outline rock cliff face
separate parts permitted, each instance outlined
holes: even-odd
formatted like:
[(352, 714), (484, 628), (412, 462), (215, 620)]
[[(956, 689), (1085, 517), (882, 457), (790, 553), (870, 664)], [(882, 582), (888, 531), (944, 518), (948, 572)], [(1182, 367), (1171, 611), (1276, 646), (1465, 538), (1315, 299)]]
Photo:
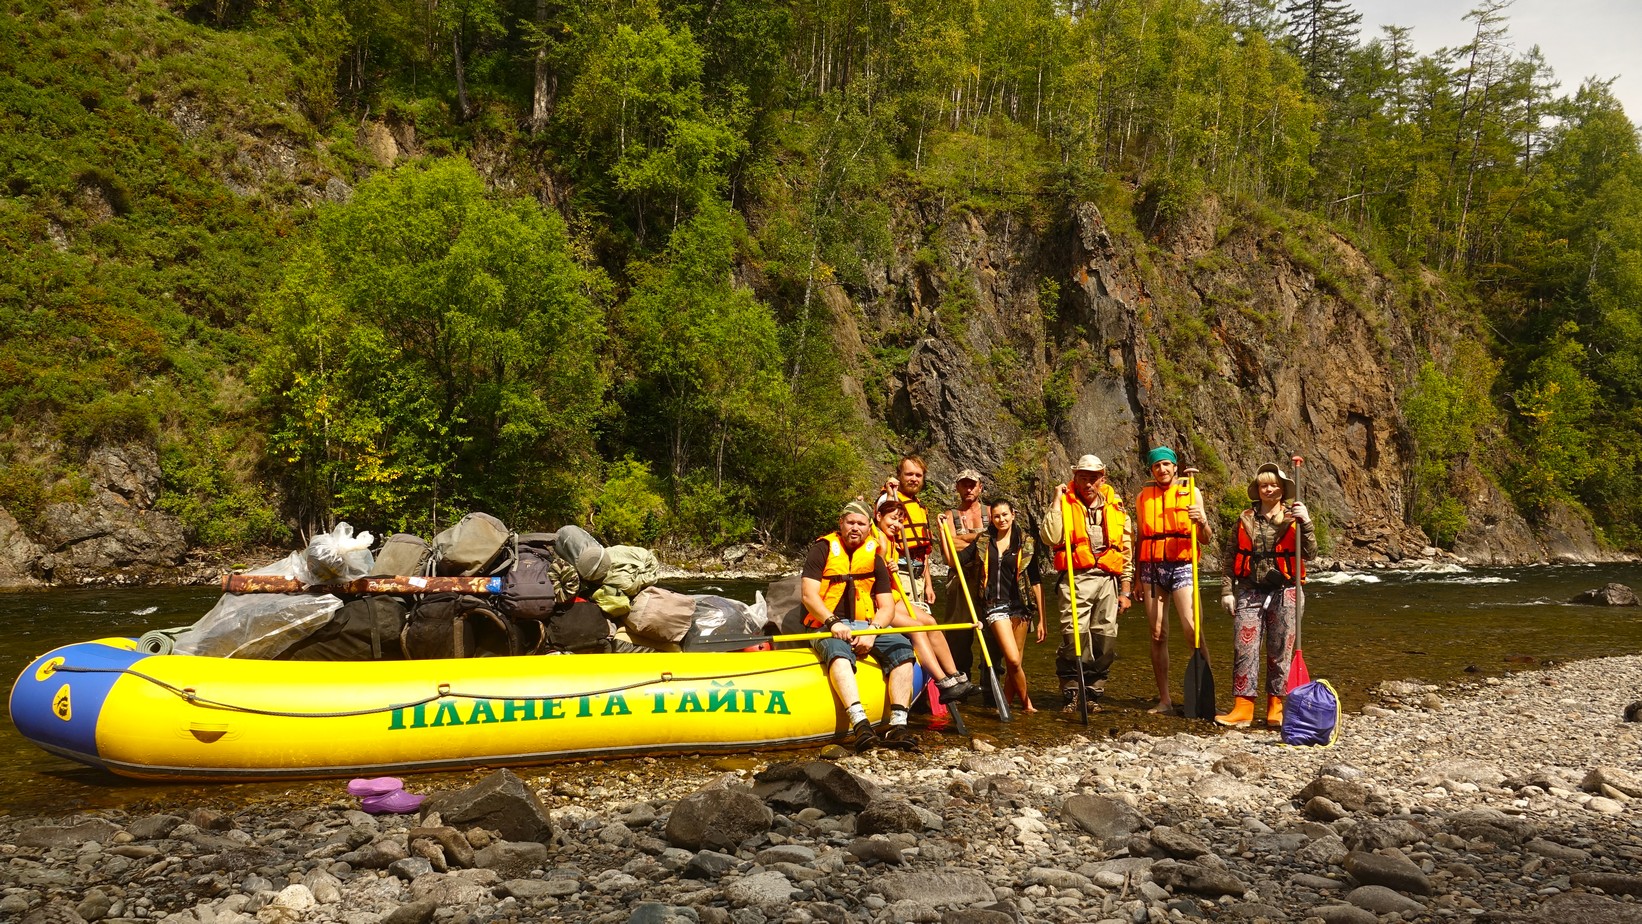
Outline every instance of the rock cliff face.
[(151, 447), (140, 445), (100, 448), (92, 453), (85, 466), (93, 497), (82, 503), (55, 503), (44, 509), (36, 525), (37, 536), (28, 536), (8, 513), (0, 510), (0, 587), (38, 586), (42, 584), (147, 583), (177, 580), (183, 576), (188, 550), (183, 530), (175, 518), (155, 508), (162, 482), (159, 458)]
[[(1079, 454), (1094, 452), (1107, 463), (1114, 485), (1131, 498), (1145, 482), (1144, 452), (1168, 444), (1196, 468), (1209, 505), (1232, 513), (1246, 504), (1246, 482), (1260, 463), (1302, 455), (1302, 492), (1324, 522), (1330, 557), (1358, 563), (1433, 555), (1423, 531), (1409, 524), (1412, 444), (1399, 405), (1424, 355), (1445, 355), (1462, 330), (1431, 299), (1414, 310), (1408, 293), (1380, 274), (1360, 251), (1325, 228), (1274, 228), (1254, 218), (1227, 214), (1213, 200), (1149, 238), (1114, 230), (1092, 203), (1075, 204), (1040, 230), (1012, 217), (906, 208), (896, 217), (897, 256), (867, 270), (868, 282), (832, 299), (836, 336), (866, 410), (883, 424), (885, 470), (901, 450), (921, 452), (929, 462), (934, 500), (949, 501), (954, 472), (973, 465), (997, 488), (1038, 511)], [(1589, 526), (1570, 513), (1537, 531), (1480, 474), (1467, 501), (1470, 524), (1454, 551), (1472, 562), (1497, 564), (1604, 556)], [(885, 371), (881, 356), (907, 356)]]

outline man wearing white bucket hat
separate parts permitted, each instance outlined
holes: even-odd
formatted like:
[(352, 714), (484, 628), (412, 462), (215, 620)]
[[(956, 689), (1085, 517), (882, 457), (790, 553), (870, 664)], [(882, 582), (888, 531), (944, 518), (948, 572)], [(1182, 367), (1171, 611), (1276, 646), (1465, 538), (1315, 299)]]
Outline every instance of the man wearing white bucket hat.
[[(1118, 612), (1130, 606), (1135, 566), (1130, 555), (1132, 525), (1119, 495), (1106, 482), (1106, 467), (1098, 457), (1089, 453), (1076, 460), (1070, 484), (1059, 484), (1041, 525), (1041, 539), (1053, 550), (1060, 604), (1062, 643), (1057, 651), (1056, 668), (1063, 696), (1063, 712), (1078, 713), (1085, 703), (1092, 704), (1104, 694), (1106, 681), (1115, 655)], [(1076, 641), (1072, 611), (1073, 591), (1068, 575), (1075, 575), (1076, 633), (1084, 635), (1080, 644)], [(1082, 646), (1081, 671), (1076, 651)]]

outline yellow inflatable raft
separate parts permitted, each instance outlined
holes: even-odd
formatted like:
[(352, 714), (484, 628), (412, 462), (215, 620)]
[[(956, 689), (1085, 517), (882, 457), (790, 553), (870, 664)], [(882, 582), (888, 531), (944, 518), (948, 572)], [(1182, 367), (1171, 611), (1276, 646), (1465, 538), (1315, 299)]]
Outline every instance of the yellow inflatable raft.
[[(284, 662), (144, 654), (132, 639), (113, 638), (65, 646), (39, 658), (20, 676), (11, 693), (11, 717), (23, 735), (50, 752), (123, 775), (143, 779), (234, 779), (374, 775), (392, 772), (536, 763), (555, 759), (801, 746), (825, 741), (843, 732), (847, 721), (812, 650), (615, 654), (373, 662)], [(862, 701), (871, 716), (882, 714), (885, 691), (880, 673), (865, 664), (858, 674)]]

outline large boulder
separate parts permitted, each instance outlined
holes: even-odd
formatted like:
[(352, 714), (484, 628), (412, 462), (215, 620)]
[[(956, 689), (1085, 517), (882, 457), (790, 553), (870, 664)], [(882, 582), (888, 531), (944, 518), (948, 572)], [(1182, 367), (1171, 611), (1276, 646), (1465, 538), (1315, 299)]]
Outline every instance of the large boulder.
[(846, 814), (863, 810), (878, 796), (878, 789), (870, 782), (833, 763), (825, 761), (790, 761), (773, 763), (755, 777), (754, 793), (783, 812), (792, 813), (814, 807), (830, 815)]
[(513, 772), (503, 769), (496, 771), (465, 790), (441, 792), (430, 795), (422, 805), (421, 814), (424, 818), (437, 813), (445, 824), (460, 827), (478, 826), (496, 832), (508, 841), (531, 841), (551, 845), (558, 832), (545, 807), (537, 796)]
[(774, 821), (774, 813), (752, 791), (737, 784), (734, 775), (728, 775), (683, 798), (675, 805), (665, 829), (665, 837), (672, 845), (691, 849), (712, 848), (734, 852), (744, 840), (769, 831)]
[(1589, 590), (1576, 595), (1570, 602), (1576, 604), (1588, 605), (1632, 607), (1642, 605), (1642, 601), (1630, 587), (1617, 583), (1609, 583), (1600, 588)]

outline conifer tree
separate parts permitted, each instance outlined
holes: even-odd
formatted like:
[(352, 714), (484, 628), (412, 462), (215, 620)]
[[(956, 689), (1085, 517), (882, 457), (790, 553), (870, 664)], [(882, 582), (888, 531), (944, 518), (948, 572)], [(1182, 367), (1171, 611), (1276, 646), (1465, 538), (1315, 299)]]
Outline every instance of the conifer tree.
[(1331, 96), (1339, 86), (1348, 55), (1355, 46), (1361, 14), (1355, 11), (1346, 0), (1286, 0), (1279, 10), (1295, 53), (1305, 70), (1308, 90), (1323, 96)]

